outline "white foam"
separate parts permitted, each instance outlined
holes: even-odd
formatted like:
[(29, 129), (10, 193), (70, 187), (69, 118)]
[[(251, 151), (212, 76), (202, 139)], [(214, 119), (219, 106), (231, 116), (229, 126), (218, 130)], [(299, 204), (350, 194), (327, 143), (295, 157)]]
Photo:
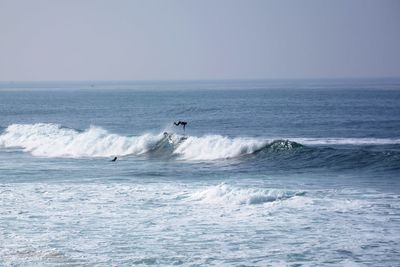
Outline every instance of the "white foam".
[(60, 125), (54, 124), (37, 123), (39, 124), (16, 124), (10, 125), (0, 137), (0, 146), (7, 147), (22, 147), (26, 151), (36, 156), (53, 157), (107, 157), (117, 155), (127, 155), (131, 154), (138, 155), (144, 153), (156, 142), (161, 139), (161, 135), (156, 135), (146, 134), (135, 137), (128, 137), (112, 134), (98, 127), (91, 127), (83, 132), (79, 132), (75, 130), (63, 128)]
[(268, 141), (252, 138), (230, 138), (218, 135), (207, 135), (202, 137), (190, 137), (175, 149), (174, 153), (180, 155), (181, 158), (187, 160), (210, 160), (231, 158), (246, 154), (250, 154), (263, 147), (268, 143)]
[[(333, 265), (353, 266), (351, 261), (345, 261), (348, 251), (360, 256), (356, 261), (361, 263), (382, 262), (389, 256), (381, 251), (390, 251), (397, 242), (400, 230), (398, 226), (398, 208), (391, 205), (399, 198), (398, 194), (375, 191), (371, 192), (362, 188), (354, 191), (331, 189), (308, 190), (306, 196), (281, 189), (269, 189), (250, 183), (243, 177), (240, 183), (212, 185), (208, 183), (189, 181), (183, 183), (167, 181), (149, 182), (138, 179), (131, 183), (105, 182), (82, 183), (76, 182), (48, 182), (4, 183), (0, 185), (0, 213), (2, 218), (0, 241), (0, 266), (81, 266), (149, 264), (168, 266), (184, 263), (203, 266), (213, 265), (224, 266), (228, 261), (234, 265), (269, 266), (276, 262), (276, 266), (293, 264), (293, 260), (275, 256), (288, 255), (294, 251), (310, 251), (309, 244), (321, 240), (320, 246), (311, 251), (310, 265), (323, 266), (326, 262), (334, 260)], [(271, 202), (251, 202), (259, 196), (284, 196), (288, 196)], [(165, 248), (165, 239), (183, 256), (178, 258)], [(397, 255), (394, 251), (388, 254), (393, 260), (387, 264), (396, 265)], [(338, 206), (350, 204), (350, 208), (339, 212), (335, 203), (338, 199)], [(359, 205), (360, 199), (369, 205)], [(377, 249), (375, 245), (378, 241), (381, 246)], [(133, 244), (132, 239), (141, 241)]]
[(251, 205), (258, 204), (267, 203), (290, 198), (296, 195), (295, 193), (287, 192), (283, 190), (271, 189), (270, 190), (266, 189), (243, 188), (239, 188), (222, 183), (218, 185), (209, 187), (201, 191), (195, 192), (190, 196), (190, 200), (203, 202), (209, 204), (237, 204), (241, 205), (244, 204)]

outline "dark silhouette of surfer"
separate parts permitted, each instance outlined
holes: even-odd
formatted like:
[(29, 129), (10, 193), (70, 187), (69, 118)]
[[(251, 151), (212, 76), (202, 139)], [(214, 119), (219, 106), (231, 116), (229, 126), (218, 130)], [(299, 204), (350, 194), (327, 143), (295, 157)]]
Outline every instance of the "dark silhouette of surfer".
[(110, 161), (115, 162), (117, 159), (117, 157), (115, 157)]
[(185, 128), (187, 124), (187, 122), (183, 121), (177, 121), (179, 122), (174, 122), (174, 125), (177, 126), (182, 125), (183, 127), (184, 132), (185, 132)]

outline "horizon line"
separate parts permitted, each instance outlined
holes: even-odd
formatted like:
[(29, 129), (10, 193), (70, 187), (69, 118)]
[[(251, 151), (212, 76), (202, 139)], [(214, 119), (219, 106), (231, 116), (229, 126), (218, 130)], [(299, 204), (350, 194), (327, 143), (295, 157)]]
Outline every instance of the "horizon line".
[(13, 84), (22, 83), (73, 83), (102, 83), (106, 82), (110, 83), (115, 82), (207, 82), (230, 81), (313, 81), (311, 80), (318, 81), (349, 80), (395, 80), (399, 79), (400, 81), (400, 76), (377, 76), (375, 77), (332, 77), (310, 78), (234, 78), (228, 79), (224, 78), (218, 79), (138, 79), (134, 80), (126, 79), (95, 80), (37, 80), (0, 80), (0, 83), (4, 84), (5, 83)]

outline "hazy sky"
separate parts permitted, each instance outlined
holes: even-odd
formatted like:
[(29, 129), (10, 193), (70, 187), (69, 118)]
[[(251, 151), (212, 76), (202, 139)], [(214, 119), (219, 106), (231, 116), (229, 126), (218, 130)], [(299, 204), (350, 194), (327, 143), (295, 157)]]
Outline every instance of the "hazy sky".
[(0, 81), (58, 80), (160, 80), (183, 79), (303, 78), (369, 77), (400, 77), (400, 1), (339, 0), (327, 1), (319, 0), (309, 1), (203, 0), (196, 1), (184, 0), (137, 1), (129, 0), (59, 0), (25, 0), (0, 1)]

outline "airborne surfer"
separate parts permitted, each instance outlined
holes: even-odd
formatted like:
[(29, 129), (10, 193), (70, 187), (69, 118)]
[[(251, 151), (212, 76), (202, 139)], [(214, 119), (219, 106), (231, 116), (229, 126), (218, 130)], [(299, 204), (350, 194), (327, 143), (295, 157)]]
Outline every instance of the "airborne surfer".
[(174, 125), (177, 126), (182, 125), (183, 127), (184, 132), (185, 132), (185, 128), (187, 124), (187, 122), (183, 121), (177, 121), (179, 122), (174, 122)]

